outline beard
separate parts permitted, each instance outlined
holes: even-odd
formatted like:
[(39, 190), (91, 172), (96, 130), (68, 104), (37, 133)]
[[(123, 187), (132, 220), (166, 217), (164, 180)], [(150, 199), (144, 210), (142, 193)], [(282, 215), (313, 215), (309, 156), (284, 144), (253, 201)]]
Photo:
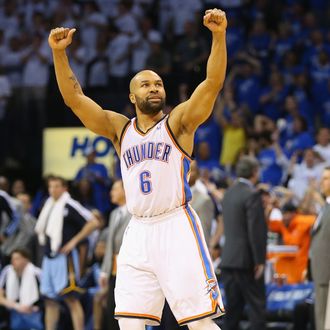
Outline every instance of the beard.
[(163, 108), (164, 110), (165, 102), (165, 98), (162, 98), (160, 102), (155, 104), (151, 102), (148, 101), (148, 99), (143, 99), (135, 95), (137, 106), (140, 110), (142, 113), (147, 114), (152, 114), (152, 115), (156, 114), (162, 110)]

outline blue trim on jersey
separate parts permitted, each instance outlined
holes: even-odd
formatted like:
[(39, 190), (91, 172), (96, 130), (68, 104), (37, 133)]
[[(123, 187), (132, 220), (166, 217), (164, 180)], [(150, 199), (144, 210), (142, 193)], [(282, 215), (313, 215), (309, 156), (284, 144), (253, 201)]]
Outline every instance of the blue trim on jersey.
[[(198, 229), (196, 220), (189, 206), (186, 206), (186, 211), (187, 209), (188, 214), (191, 219), (195, 233), (196, 236), (198, 241), (199, 248), (201, 252), (202, 258), (205, 268), (208, 279), (206, 280), (213, 279), (214, 279), (214, 277), (210, 263), (209, 259), (208, 259), (204, 245)], [(216, 291), (215, 290), (212, 294), (213, 299), (217, 299), (218, 295)]]
[(183, 175), (184, 185), (185, 203), (185, 204), (189, 202), (192, 198), (192, 196), (190, 188), (188, 181), (188, 173), (190, 169), (190, 165), (191, 161), (186, 157), (184, 157), (183, 160), (183, 164), (182, 164), (184, 172)]

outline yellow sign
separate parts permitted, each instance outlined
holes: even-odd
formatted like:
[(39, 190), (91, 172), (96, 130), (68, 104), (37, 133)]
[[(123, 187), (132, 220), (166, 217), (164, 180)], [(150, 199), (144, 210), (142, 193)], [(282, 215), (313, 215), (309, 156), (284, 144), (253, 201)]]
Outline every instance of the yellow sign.
[(78, 171), (86, 162), (86, 158), (84, 155), (84, 150), (91, 145), (95, 150), (97, 156), (96, 161), (105, 165), (112, 174), (113, 169), (112, 168), (114, 160), (114, 149), (110, 140), (95, 134), (85, 128), (46, 128), (43, 133), (43, 175), (52, 174), (61, 176), (69, 180), (73, 179)]

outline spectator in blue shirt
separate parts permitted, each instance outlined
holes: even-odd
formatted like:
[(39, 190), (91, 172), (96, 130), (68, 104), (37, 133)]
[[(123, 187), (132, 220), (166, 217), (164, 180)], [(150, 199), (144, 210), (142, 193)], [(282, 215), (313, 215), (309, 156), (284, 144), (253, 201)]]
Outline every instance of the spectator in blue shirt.
[[(258, 141), (260, 149), (257, 155), (260, 165), (260, 182), (269, 184), (272, 186), (276, 186), (280, 184), (282, 179), (283, 173), (283, 169), (288, 165), (288, 161), (283, 152), (277, 141), (272, 141), (272, 136), (270, 132), (262, 132), (258, 137)], [(275, 136), (275, 134), (272, 135)]]
[(281, 108), (286, 96), (288, 95), (288, 87), (284, 83), (283, 77), (280, 73), (275, 71), (270, 75), (269, 84), (262, 89), (259, 100), (259, 104), (261, 109), (261, 113), (274, 120), (280, 119), (281, 114)]
[(315, 143), (312, 134), (308, 130), (307, 126), (307, 122), (304, 117), (300, 116), (294, 116), (292, 123), (292, 135), (287, 138), (284, 147), (284, 151), (289, 159), (295, 152), (301, 152), (308, 148), (312, 148)]
[(247, 105), (252, 113), (256, 113), (258, 109), (258, 102), (260, 94), (260, 88), (259, 75), (261, 71), (261, 67), (259, 61), (244, 53), (240, 53), (238, 56), (238, 63), (234, 66), (230, 73), (228, 77), (227, 82), (229, 85), (233, 80), (233, 84), (235, 96), (238, 105)]
[(108, 193), (110, 186), (110, 180), (107, 169), (104, 165), (95, 161), (96, 157), (96, 150), (92, 147), (87, 147), (84, 153), (86, 157), (87, 163), (81, 168), (79, 170), (74, 180), (74, 185), (78, 185), (79, 181), (85, 179), (89, 181), (92, 187), (92, 194), (93, 206), (99, 210), (104, 214), (109, 213), (110, 205), (108, 197)]

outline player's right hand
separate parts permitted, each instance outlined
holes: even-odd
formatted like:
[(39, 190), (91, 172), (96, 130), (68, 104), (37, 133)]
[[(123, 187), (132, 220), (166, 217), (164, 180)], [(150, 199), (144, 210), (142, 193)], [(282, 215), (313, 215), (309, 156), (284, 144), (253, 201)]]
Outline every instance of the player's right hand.
[(49, 35), (48, 42), (50, 47), (54, 50), (63, 50), (71, 44), (73, 35), (76, 30), (75, 28), (71, 29), (67, 28), (60, 27), (62, 28), (58, 28), (52, 29)]
[(105, 277), (102, 273), (99, 278), (99, 285), (101, 288), (102, 289), (106, 288), (108, 285), (108, 279), (106, 275)]

